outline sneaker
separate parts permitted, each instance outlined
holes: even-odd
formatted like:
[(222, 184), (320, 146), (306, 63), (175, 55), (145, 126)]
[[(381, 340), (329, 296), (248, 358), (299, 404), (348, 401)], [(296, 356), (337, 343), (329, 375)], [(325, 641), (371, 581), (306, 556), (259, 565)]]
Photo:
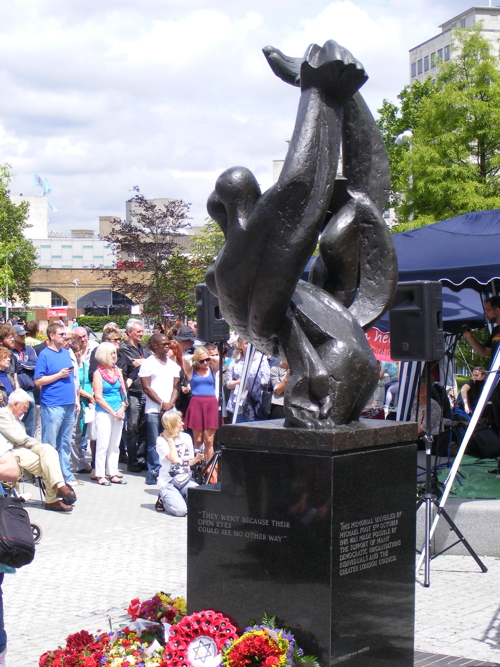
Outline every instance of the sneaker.
[(498, 476), (500, 472), (500, 470), (498, 467), (487, 471), (486, 471), (487, 473)]

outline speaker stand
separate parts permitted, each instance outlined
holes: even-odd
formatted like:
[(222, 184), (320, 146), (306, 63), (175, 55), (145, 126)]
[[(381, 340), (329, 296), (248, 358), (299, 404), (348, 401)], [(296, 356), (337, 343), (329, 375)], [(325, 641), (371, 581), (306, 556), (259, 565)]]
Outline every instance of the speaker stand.
[(430, 587), (430, 567), (431, 525), (432, 521), (431, 514), (432, 504), (437, 508), (437, 513), (445, 518), (451, 529), (456, 535), (458, 540), (438, 553), (433, 556), (433, 559), (447, 551), (460, 542), (462, 542), (464, 546), (479, 566), (483, 573), (487, 572), (486, 566), (484, 565), (461, 532), (445, 510), (440, 505), (435, 495), (432, 494), (431, 452), (433, 439), (432, 432), (431, 407), (431, 375), (430, 364), (426, 363), (426, 379), (427, 391), (425, 425), (426, 461), (426, 492), (424, 496), (417, 501), (417, 511), (425, 502), (425, 531), (424, 546), (423, 550), (424, 554), (424, 587)]

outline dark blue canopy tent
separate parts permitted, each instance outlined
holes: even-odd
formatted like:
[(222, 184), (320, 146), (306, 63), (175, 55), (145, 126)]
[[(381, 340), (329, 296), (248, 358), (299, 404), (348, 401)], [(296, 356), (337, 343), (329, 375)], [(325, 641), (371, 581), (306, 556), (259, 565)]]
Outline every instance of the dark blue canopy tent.
[(479, 292), (485, 292), (492, 281), (500, 279), (500, 209), (469, 213), (410, 231), (397, 234), (393, 237), (398, 259), (400, 281), (428, 280), (441, 281), (443, 285), (456, 292), (468, 287)]
[[(400, 281), (428, 280), (441, 282), (443, 286), (443, 328), (447, 333), (458, 334), (464, 324), (469, 323), (477, 327), (484, 326), (483, 300), (486, 295), (498, 292), (494, 283), (500, 279), (500, 209), (466, 214), (411, 231), (398, 234), (393, 237), (398, 259)], [(411, 420), (411, 408), (422, 366), (421, 361), (402, 365), (400, 381), (400, 392), (397, 419)], [(453, 371), (450, 354), (439, 364), (444, 385)], [(381, 328), (388, 325), (387, 317), (375, 326)], [(458, 337), (452, 336), (449, 344)], [(455, 345), (450, 345), (450, 353)]]
[[(494, 292), (499, 293), (500, 289), (492, 290), (496, 280), (500, 282), (500, 209), (469, 213), (413, 230), (394, 235), (393, 239), (397, 254), (399, 270), (399, 281), (438, 280), (443, 284), (443, 317), (446, 331), (453, 332), (459, 331), (463, 323), (484, 323), (481, 295)], [(388, 318), (387, 313), (375, 326), (384, 331), (388, 331)], [(307, 281), (311, 259), (304, 272), (302, 278)]]
[[(393, 239), (397, 254), (399, 271), (399, 281), (410, 281), (423, 280), (440, 281), (443, 286), (443, 319), (446, 331), (453, 333), (460, 331), (464, 323), (479, 325), (485, 322), (483, 312), (481, 295), (499, 293), (500, 289), (493, 289), (496, 281), (500, 281), (500, 209), (469, 213), (423, 227), (393, 235)], [(374, 325), (384, 331), (388, 331), (388, 316), (387, 314)], [(304, 271), (302, 278), (307, 281), (312, 258)]]

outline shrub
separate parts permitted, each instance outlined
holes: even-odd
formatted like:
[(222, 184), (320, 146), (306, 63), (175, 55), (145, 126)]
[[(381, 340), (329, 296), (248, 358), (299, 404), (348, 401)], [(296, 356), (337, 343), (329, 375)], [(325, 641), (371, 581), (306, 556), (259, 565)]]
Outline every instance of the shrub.
[(101, 331), (106, 324), (112, 321), (116, 323), (120, 328), (124, 329), (128, 320), (134, 316), (128, 315), (111, 315), (107, 316), (81, 316), (77, 317), (77, 321), (80, 326), (88, 326), (96, 333)]

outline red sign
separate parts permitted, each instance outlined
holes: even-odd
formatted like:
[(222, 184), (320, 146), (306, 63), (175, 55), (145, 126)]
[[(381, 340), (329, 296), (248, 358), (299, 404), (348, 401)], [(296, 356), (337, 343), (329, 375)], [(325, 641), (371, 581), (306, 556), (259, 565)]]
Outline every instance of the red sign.
[(141, 261), (133, 261), (121, 260), (116, 262), (116, 269), (125, 270), (142, 269), (145, 263)]
[(57, 308), (51, 308), (47, 309), (47, 317), (63, 317), (63, 318), (67, 317), (67, 307), (61, 307)]
[(383, 333), (376, 328), (372, 328), (365, 333), (376, 359), (383, 361), (392, 361), (390, 354), (390, 333)]

